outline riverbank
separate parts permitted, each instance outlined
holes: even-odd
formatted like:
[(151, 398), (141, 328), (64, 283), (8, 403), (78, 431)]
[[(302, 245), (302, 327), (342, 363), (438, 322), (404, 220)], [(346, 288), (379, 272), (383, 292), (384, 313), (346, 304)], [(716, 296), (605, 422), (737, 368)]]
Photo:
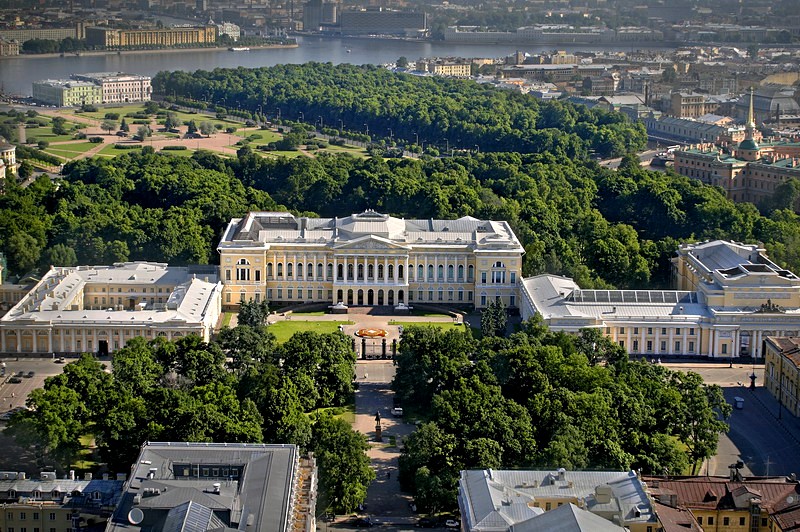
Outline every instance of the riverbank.
[[(204, 51), (215, 52), (246, 53), (246, 51), (232, 51), (226, 46), (224, 47), (198, 47), (132, 50), (124, 50), (120, 51), (112, 50), (97, 50), (83, 51), (76, 53), (23, 54), (12, 56), (0, 56), (0, 61), (4, 60), (25, 59), (39, 59), (67, 57), (86, 57), (101, 56), (155, 54), (180, 53)], [(251, 50), (270, 49), (290, 49), (299, 47), (299, 44), (283, 44), (249, 45), (247, 48)]]

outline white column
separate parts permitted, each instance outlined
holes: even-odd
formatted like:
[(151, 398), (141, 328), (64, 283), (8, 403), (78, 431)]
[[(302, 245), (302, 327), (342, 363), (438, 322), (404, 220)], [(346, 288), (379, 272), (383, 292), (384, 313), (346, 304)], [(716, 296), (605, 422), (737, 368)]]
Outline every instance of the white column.
[(760, 350), (762, 342), (762, 331), (758, 330), (755, 334), (756, 338), (755, 342), (756, 342), (754, 346), (751, 347), (751, 351), (754, 357), (755, 355), (756, 354), (761, 355)]
[(53, 332), (51, 327), (48, 331), (48, 352), (53, 352)]
[(84, 352), (87, 350), (87, 338), (86, 329), (84, 328), (85, 329), (81, 329), (82, 334), (82, 338), (81, 351)]
[[(384, 284), (388, 284), (388, 272), (389, 260), (388, 256), (384, 256), (383, 261), (384, 268), (383, 272), (384, 274), (383, 278), (383, 282)], [(385, 295), (386, 296), (388, 295), (388, 291)]]
[(640, 348), (639, 350), (640, 354), (646, 354), (646, 343), (645, 339), (646, 335), (646, 327), (640, 327)]
[(687, 354), (689, 353), (688, 348), (688, 327), (682, 327), (682, 335), (681, 354)]
[(627, 334), (626, 335), (626, 350), (630, 353), (632, 353), (631, 334), (632, 328), (627, 326), (626, 330)]
[(395, 257), (394, 259), (393, 282), (395, 285), (399, 279), (399, 274), (398, 270), (399, 266), (399, 258)]
[(717, 332), (715, 329), (711, 329), (710, 334), (709, 356), (712, 358), (716, 358), (717, 338)]
[(678, 353), (673, 353), (674, 347), (674, 334), (675, 328), (670, 326), (669, 330), (668, 341), (668, 346), (667, 353), (671, 353), (676, 354)]
[(72, 349), (71, 348), (72, 353), (77, 352), (77, 330), (73, 329), (71, 331), (71, 343)]
[[(378, 270), (379, 260), (377, 256), (375, 256), (373, 260), (373, 283), (377, 283), (378, 281)], [(374, 297), (377, 298), (377, 293), (376, 291)], [(377, 299), (374, 300), (377, 301)]]
[(23, 330), (19, 329), (16, 331), (17, 341), (17, 353), (21, 353), (22, 351), (22, 345), (21, 341), (22, 335), (22, 331)]
[(740, 332), (738, 329), (734, 331), (733, 340), (733, 346), (732, 348), (731, 357), (738, 357), (739, 355), (739, 336)]
[(33, 337), (32, 344), (32, 352), (35, 353), (38, 351), (38, 340), (37, 342), (38, 331), (34, 329), (32, 332), (32, 339)]
[(0, 352), (4, 353), (7, 352), (6, 343), (6, 331), (0, 329)]
[(66, 351), (65, 342), (65, 336), (66, 332), (64, 328), (61, 328), (59, 332), (60, 341), (59, 344), (59, 350), (63, 352), (64, 351)]
[(655, 331), (654, 348), (654, 352), (657, 356), (661, 354), (660, 347), (660, 332), (661, 328), (656, 326)]

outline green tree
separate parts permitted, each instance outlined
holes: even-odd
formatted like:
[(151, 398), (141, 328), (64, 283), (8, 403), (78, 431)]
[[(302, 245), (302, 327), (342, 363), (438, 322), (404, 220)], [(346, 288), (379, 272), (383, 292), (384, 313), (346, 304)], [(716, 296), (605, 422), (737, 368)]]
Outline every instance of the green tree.
[(101, 123), (100, 128), (108, 134), (117, 129), (117, 122), (113, 120), (103, 120)]
[(199, 127), (201, 134), (209, 138), (215, 130), (214, 124), (209, 121), (202, 121), (199, 125)]
[(266, 325), (269, 314), (269, 305), (266, 300), (258, 301), (250, 300), (241, 302), (238, 314), (238, 324), (250, 327), (262, 327)]
[(123, 117), (121, 122), (120, 125), (120, 131), (126, 132), (126, 133), (130, 131), (130, 127), (126, 120), (127, 119)]
[(47, 267), (51, 266), (66, 267), (76, 266), (79, 263), (74, 249), (65, 244), (59, 243), (47, 248), (42, 255), (41, 261), (43, 266)]
[(66, 126), (66, 120), (62, 117), (53, 117), (52, 120), (52, 130), (53, 134), (58, 135), (64, 135), (68, 133)]
[(406, 68), (409, 64), (409, 63), (408, 59), (404, 56), (400, 56), (396, 62), (396, 66), (399, 68)]
[(375, 478), (375, 473), (370, 466), (370, 461), (366, 453), (369, 447), (364, 436), (352, 429), (348, 423), (327, 413), (318, 416), (313, 426), (311, 449), (315, 454), (320, 472), (321, 485), (330, 506), (338, 513), (349, 513), (365, 500), (367, 487)]
[(142, 141), (151, 136), (152, 136), (152, 132), (151, 128), (147, 125), (140, 125), (138, 129), (137, 130), (137, 137)]
[(177, 114), (173, 112), (169, 112), (171, 113), (167, 113), (167, 116), (165, 120), (164, 126), (167, 131), (178, 128), (181, 124), (181, 123)]

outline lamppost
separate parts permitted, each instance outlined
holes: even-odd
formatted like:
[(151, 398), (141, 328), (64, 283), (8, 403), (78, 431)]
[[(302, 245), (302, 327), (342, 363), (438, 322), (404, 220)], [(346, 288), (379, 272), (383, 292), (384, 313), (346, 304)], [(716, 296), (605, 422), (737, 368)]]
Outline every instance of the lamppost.
[(369, 136), (369, 128), (367, 123), (364, 123), (364, 125), (366, 129), (366, 136)]
[(476, 144), (474, 147), (475, 147), (477, 155), (478, 154), (480, 153), (479, 147), (480, 146)]
[(318, 116), (320, 127), (321, 130), (324, 126), (323, 122), (323, 118), (322, 116)]
[(389, 133), (390, 137), (390, 145), (393, 139), (393, 132), (392, 128), (388, 128)]
[(276, 108), (276, 112), (277, 120), (280, 120), (281, 116), (281, 110), (280, 108)]
[(344, 129), (343, 126), (343, 120), (341, 119), (339, 119), (339, 126), (340, 132)]
[(299, 117), (301, 122), (304, 122), (304, 114), (301, 110), (299, 113)]
[(415, 145), (419, 145), (419, 136), (417, 132), (415, 132)]

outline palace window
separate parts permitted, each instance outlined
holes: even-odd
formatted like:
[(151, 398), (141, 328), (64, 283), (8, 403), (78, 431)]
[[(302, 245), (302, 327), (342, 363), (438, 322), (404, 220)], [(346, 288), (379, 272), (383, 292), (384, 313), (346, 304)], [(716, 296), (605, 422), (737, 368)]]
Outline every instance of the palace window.
[(394, 266), (390, 264), (391, 265), (388, 265), (387, 275), (387, 279), (392, 280), (394, 280)]
[(463, 281), (464, 279), (464, 266), (459, 264), (457, 272), (457, 277), (458, 281)]
[(404, 266), (402, 265), (398, 265), (398, 279), (402, 280), (403, 278), (404, 280)]

